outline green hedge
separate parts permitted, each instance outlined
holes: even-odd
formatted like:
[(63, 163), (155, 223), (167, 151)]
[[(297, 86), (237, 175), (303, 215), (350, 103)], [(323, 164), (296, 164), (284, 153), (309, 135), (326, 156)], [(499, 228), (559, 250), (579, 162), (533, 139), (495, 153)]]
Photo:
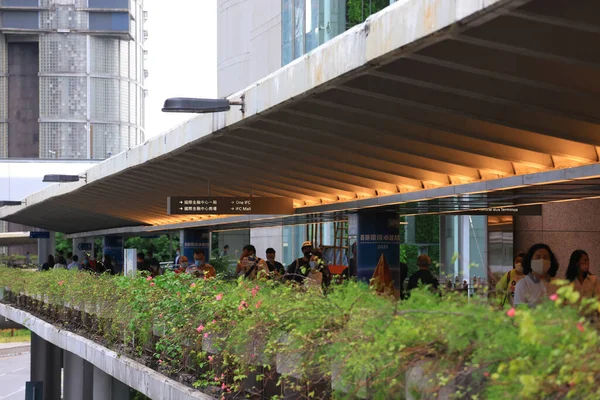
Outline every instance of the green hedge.
[[(255, 371), (259, 380), (275, 379), (275, 383), (292, 381), (296, 390), (305, 389), (308, 381), (330, 382), (335, 371), (333, 398), (350, 398), (368, 388), (369, 398), (406, 398), (405, 373), (417, 366), (424, 366), (429, 377), (421, 391), (450, 391), (455, 398), (503, 399), (512, 398), (534, 399), (549, 398), (600, 399), (600, 343), (597, 328), (581, 315), (583, 309), (597, 311), (599, 306), (595, 301), (577, 302), (577, 295), (568, 287), (561, 288), (559, 299), (532, 310), (520, 309), (513, 314), (488, 303), (486, 298), (467, 298), (458, 294), (433, 295), (426, 290), (414, 291), (408, 301), (399, 302), (374, 294), (365, 284), (353, 282), (335, 288), (325, 296), (319, 289), (307, 289), (271, 282), (227, 282), (219, 280), (196, 280), (189, 276), (169, 274), (153, 279), (101, 276), (69, 271), (29, 272), (0, 268), (0, 287), (7, 287), (14, 293), (26, 292), (28, 296), (47, 295), (50, 305), (40, 311), (40, 303), (23, 305), (58, 322), (73, 324), (76, 317), (60, 309), (64, 303), (90, 311), (92, 322), (82, 317), (79, 328), (111, 347), (143, 359), (150, 354), (147, 364), (165, 374), (176, 377), (190, 376), (188, 383), (200, 388), (214, 388), (227, 396), (242, 389), (245, 378)], [(284, 356), (292, 360), (292, 369), (282, 376), (273, 378), (272, 364)], [(219, 348), (218, 354), (207, 354), (209, 347)], [(97, 311), (91, 304), (102, 305)], [(291, 375), (303, 378), (291, 380)]]

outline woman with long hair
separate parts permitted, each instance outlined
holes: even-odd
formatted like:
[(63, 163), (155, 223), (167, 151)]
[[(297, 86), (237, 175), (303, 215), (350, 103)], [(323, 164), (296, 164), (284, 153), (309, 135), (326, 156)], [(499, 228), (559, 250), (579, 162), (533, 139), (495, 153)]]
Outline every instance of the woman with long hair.
[(588, 254), (583, 250), (575, 250), (571, 255), (566, 275), (566, 279), (572, 283), (576, 291), (578, 291), (583, 298), (589, 298), (597, 296), (600, 294), (600, 287), (595, 276), (590, 273), (590, 263)]
[(47, 259), (47, 262), (42, 265), (41, 270), (43, 271), (47, 271), (54, 268), (55, 266), (55, 260), (53, 255), (49, 255)]
[(532, 246), (527, 253), (523, 261), (523, 272), (526, 276), (516, 284), (514, 300), (514, 305), (526, 304), (533, 307), (548, 299), (551, 294), (555, 293), (556, 289), (550, 283), (551, 279), (554, 278), (559, 268), (558, 262), (554, 254), (547, 244), (539, 243)]

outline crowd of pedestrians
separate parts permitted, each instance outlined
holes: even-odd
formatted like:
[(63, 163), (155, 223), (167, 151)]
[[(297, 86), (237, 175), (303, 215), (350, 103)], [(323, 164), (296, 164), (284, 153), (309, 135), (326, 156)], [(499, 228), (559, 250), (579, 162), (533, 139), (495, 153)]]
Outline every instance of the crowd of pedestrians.
[[(554, 253), (548, 245), (541, 243), (533, 245), (526, 253), (518, 253), (514, 259), (513, 269), (504, 275), (495, 288), (502, 296), (502, 305), (508, 302), (512, 306), (526, 305), (533, 307), (549, 299), (557, 291), (558, 287), (554, 282), (557, 278), (559, 263)], [(571, 254), (564, 279), (570, 283), (575, 291), (579, 293), (580, 298), (600, 297), (600, 285), (590, 270), (590, 262), (588, 254), (583, 250), (576, 250)]]
[[(512, 270), (503, 275), (496, 285), (496, 291), (501, 300), (501, 305), (508, 304), (512, 306), (526, 305), (533, 307), (546, 300), (557, 291), (557, 285), (553, 284), (559, 269), (558, 260), (549, 246), (542, 243), (534, 244), (527, 252), (520, 252), (514, 257)], [(333, 278), (329, 268), (320, 250), (314, 248), (310, 241), (305, 241), (301, 247), (302, 254), (285, 268), (276, 258), (276, 251), (272, 248), (268, 248), (264, 259), (258, 256), (254, 245), (246, 245), (236, 262), (235, 275), (249, 280), (260, 279), (273, 279), (326, 288), (330, 286)], [(575, 250), (571, 255), (564, 279), (569, 282), (582, 298), (600, 297), (600, 284), (590, 270), (590, 262), (588, 254), (583, 250)], [(58, 268), (116, 274), (120, 273), (109, 255), (104, 255), (101, 261), (96, 261), (88, 253), (81, 261), (77, 255), (69, 253), (65, 256), (64, 251), (58, 251), (56, 255), (50, 255), (41, 267), (42, 271)], [(191, 261), (177, 249), (173, 270), (178, 274), (185, 273), (201, 278), (214, 278), (217, 274), (215, 268), (207, 262), (207, 256), (203, 249), (196, 249)], [(418, 269), (408, 280), (407, 288), (409, 292), (421, 285), (426, 285), (436, 292), (439, 288), (439, 281), (431, 270), (432, 261), (428, 255), (421, 254), (416, 261)], [(137, 271), (145, 271), (153, 277), (162, 273), (161, 266), (152, 251), (137, 254)], [(344, 278), (351, 276), (350, 271), (356, 272), (356, 245), (351, 247), (354, 256), (350, 261), (349, 267), (344, 270)], [(458, 280), (455, 287), (452, 280), (447, 280), (447, 289), (469, 291), (469, 285), (465, 280), (461, 285)], [(406, 265), (402, 264), (403, 272), (400, 292), (402, 297), (404, 280), (407, 276)], [(226, 245), (220, 253), (220, 257), (228, 257), (229, 246)], [(485, 286), (482, 280), (474, 284), (480, 283)]]

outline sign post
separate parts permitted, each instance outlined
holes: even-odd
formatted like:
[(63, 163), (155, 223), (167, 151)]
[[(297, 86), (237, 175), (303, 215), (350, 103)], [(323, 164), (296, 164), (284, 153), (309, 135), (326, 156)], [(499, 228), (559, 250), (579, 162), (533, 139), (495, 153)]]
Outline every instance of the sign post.
[(294, 214), (293, 199), (280, 197), (192, 197), (194, 196), (182, 197), (179, 196), (175, 197), (168, 197), (167, 204), (167, 215), (222, 215), (226, 214), (233, 215), (268, 214), (287, 215)]
[(137, 249), (124, 249), (124, 276), (135, 277), (137, 270)]

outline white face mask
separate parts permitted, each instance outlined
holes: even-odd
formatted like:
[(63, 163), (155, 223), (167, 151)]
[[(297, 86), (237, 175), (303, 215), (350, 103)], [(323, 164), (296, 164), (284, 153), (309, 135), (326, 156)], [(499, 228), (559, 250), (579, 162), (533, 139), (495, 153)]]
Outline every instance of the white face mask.
[(547, 273), (550, 268), (550, 261), (545, 259), (537, 259), (531, 261), (531, 268), (533, 272), (539, 275), (544, 275)]

